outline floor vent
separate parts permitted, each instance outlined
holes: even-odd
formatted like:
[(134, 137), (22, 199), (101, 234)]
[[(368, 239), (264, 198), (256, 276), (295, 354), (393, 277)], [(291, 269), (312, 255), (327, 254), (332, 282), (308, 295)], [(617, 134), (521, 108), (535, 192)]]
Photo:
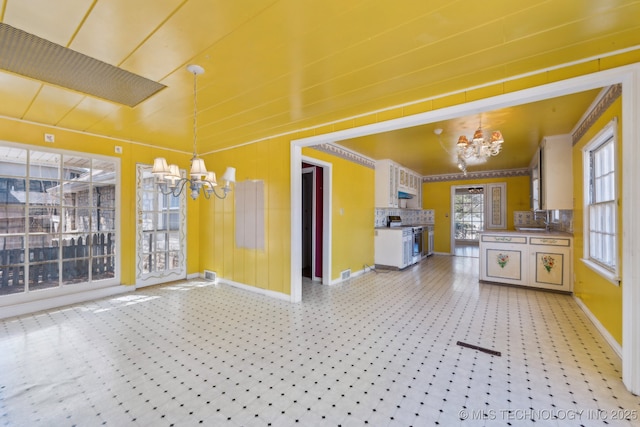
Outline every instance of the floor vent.
[(346, 280), (350, 278), (351, 274), (351, 271), (352, 270), (348, 269), (341, 272), (341, 280)]
[(211, 271), (207, 270), (204, 270), (204, 278), (208, 280), (216, 281), (217, 277), (217, 276), (216, 272)]

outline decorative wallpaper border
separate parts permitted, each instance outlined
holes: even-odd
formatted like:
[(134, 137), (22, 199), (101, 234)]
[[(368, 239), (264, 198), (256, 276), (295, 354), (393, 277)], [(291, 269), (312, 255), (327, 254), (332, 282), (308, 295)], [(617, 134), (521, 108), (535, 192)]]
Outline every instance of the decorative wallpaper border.
[(516, 177), (519, 176), (529, 176), (531, 171), (527, 168), (520, 169), (499, 170), (491, 171), (469, 172), (466, 175), (462, 173), (436, 175), (424, 176), (422, 180), (423, 183), (467, 180), (471, 180), (491, 178)]
[(352, 151), (333, 143), (326, 143), (318, 145), (311, 147), (318, 150), (329, 154), (334, 155), (345, 160), (354, 162), (363, 166), (373, 169), (375, 169), (375, 160), (369, 158)]
[(609, 87), (607, 91), (581, 122), (572, 136), (572, 144), (575, 145), (611, 105), (615, 101), (622, 95), (622, 84), (617, 84)]

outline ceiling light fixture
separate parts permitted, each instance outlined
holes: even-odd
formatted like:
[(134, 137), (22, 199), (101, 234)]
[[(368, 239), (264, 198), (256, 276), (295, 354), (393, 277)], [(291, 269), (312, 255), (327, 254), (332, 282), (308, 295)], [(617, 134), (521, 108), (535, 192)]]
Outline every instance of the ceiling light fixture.
[(466, 176), (466, 162), (470, 159), (475, 159), (484, 160), (489, 157), (499, 155), (504, 141), (500, 130), (492, 131), (489, 139), (485, 139), (481, 124), (475, 132), (470, 142), (464, 134), (460, 136), (457, 143), (458, 167)]
[(217, 185), (216, 176), (214, 172), (207, 171), (204, 161), (198, 157), (197, 152), (197, 76), (204, 73), (204, 69), (197, 65), (188, 65), (187, 70), (194, 75), (193, 91), (194, 95), (193, 138), (193, 156), (191, 160), (190, 178), (186, 178), (182, 177), (178, 166), (175, 164), (168, 165), (166, 159), (162, 157), (154, 159), (152, 173), (156, 178), (158, 187), (162, 194), (168, 195), (179, 196), (182, 192), (188, 182), (192, 199), (197, 199), (201, 191), (208, 200), (212, 194), (223, 200), (231, 190), (230, 184), (235, 182), (235, 168), (231, 167), (227, 168), (222, 178), (225, 184), (221, 189), (222, 195), (218, 194), (215, 189)]

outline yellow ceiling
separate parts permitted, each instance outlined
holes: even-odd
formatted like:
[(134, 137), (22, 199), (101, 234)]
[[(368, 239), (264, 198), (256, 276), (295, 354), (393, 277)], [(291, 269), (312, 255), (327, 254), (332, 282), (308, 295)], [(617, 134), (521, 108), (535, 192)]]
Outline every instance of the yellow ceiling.
[[(193, 62), (207, 70), (198, 80), (198, 150), (204, 153), (250, 141), (406, 103), (500, 79), (640, 45), (640, 0), (428, 0), (55, 0), (3, 0), (0, 18), (1, 22), (163, 84), (168, 87), (133, 108), (0, 71), (0, 115), (191, 152), (192, 146), (192, 76), (184, 68)], [(573, 127), (579, 109), (589, 104), (595, 94), (578, 94), (573, 102), (549, 101), (526, 107), (517, 107), (482, 115), (483, 127), (499, 127), (505, 135), (504, 161), (492, 169), (522, 164), (530, 156), (536, 136), (550, 129)], [(442, 139), (444, 147), (462, 131), (470, 135), (481, 118), (476, 116), (351, 142), (369, 156), (388, 155), (393, 140), (408, 144), (402, 163), (424, 174), (453, 172), (441, 165), (448, 159), (439, 157), (444, 151), (436, 139), (424, 144), (424, 134), (432, 134), (433, 126), (445, 129)], [(508, 145), (516, 143), (524, 145), (514, 151)], [(554, 122), (563, 117), (563, 127)], [(413, 152), (427, 146), (429, 151)]]
[[(600, 93), (600, 88), (570, 95), (457, 118), (383, 133), (340, 141), (339, 145), (376, 160), (390, 158), (422, 175), (435, 175), (461, 172), (457, 168), (456, 144), (459, 136), (465, 135), (470, 141), (476, 129), (481, 125), (485, 135), (489, 136), (491, 130), (500, 130), (505, 141), (500, 154), (485, 161), (471, 159), (467, 161), (468, 171), (497, 170), (524, 168), (528, 166), (542, 137), (570, 133), (588, 108)], [(435, 128), (443, 130), (439, 136), (434, 133)]]

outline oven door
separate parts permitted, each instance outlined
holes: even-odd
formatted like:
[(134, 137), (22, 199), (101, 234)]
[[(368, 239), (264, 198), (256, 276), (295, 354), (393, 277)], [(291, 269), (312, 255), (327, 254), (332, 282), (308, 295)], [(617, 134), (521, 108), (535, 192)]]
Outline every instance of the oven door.
[(413, 228), (413, 253), (414, 263), (422, 257), (423, 245), (423, 239), (422, 228)]

